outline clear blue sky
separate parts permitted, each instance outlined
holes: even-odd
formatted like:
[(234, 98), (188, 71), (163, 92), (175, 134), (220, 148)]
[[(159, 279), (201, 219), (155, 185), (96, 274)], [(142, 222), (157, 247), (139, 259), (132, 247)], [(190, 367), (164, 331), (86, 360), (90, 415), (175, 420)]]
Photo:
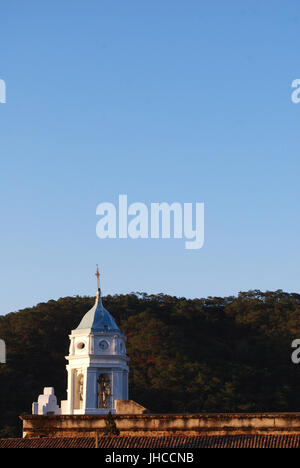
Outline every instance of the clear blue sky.
[[(190, 297), (223, 296), (250, 289), (300, 291), (299, 155), (300, 133), (300, 106), (291, 103), (291, 82), (300, 76), (300, 6), (298, 0), (227, 0), (76, 0), (28, 1), (11, 0), (1, 3), (0, 52), (0, 76), (7, 84), (7, 104), (0, 104), (1, 205), (0, 260), (1, 289), (0, 313), (5, 314), (36, 303), (69, 295), (95, 295), (95, 264), (99, 263), (103, 276), (103, 294), (142, 291)], [(96, 236), (96, 205), (103, 201), (117, 201), (118, 194), (128, 194), (129, 202), (206, 202), (206, 239), (204, 248), (197, 251), (185, 250), (183, 240), (99, 240)]]

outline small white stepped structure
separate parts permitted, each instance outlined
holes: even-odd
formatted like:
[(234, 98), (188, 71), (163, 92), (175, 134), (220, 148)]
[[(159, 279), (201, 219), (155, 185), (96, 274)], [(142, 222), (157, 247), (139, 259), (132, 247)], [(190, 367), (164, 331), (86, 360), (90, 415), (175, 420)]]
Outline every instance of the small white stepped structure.
[(45, 387), (43, 393), (43, 394), (38, 397), (38, 401), (33, 403), (32, 408), (32, 414), (37, 415), (60, 415), (61, 411), (57, 403), (57, 399), (54, 392), (54, 388), (52, 387)]

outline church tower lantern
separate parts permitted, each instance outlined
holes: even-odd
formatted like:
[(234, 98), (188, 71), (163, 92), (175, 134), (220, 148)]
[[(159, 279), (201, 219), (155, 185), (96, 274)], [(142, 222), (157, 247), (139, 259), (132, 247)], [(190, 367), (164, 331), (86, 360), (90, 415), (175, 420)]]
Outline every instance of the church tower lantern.
[(105, 414), (109, 412), (116, 413), (116, 400), (128, 400), (128, 376), (129, 370), (125, 344), (126, 336), (121, 332), (112, 316), (104, 307), (102, 303), (100, 284), (100, 273), (97, 265), (96, 275), (97, 279), (97, 292), (95, 304), (89, 312), (85, 315), (76, 329), (71, 332), (69, 354), (66, 358), (68, 362), (67, 366), (68, 380), (67, 400), (62, 403), (61, 414)]

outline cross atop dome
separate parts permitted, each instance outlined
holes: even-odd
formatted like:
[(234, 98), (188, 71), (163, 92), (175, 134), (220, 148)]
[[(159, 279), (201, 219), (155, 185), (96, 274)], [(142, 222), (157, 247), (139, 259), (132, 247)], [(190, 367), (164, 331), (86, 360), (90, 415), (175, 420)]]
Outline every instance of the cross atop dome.
[(115, 333), (123, 335), (116, 323), (114, 319), (108, 311), (104, 307), (102, 303), (101, 291), (100, 286), (100, 274), (98, 264), (97, 266), (95, 275), (97, 278), (97, 284), (98, 288), (96, 296), (95, 304), (85, 315), (82, 319), (78, 327), (74, 330), (72, 332), (73, 335), (82, 333), (84, 331), (88, 333), (99, 333), (97, 332), (106, 333)]
[(96, 267), (96, 271), (95, 275), (97, 278), (97, 288), (100, 294), (101, 294), (100, 283), (100, 275), (98, 265), (97, 263)]

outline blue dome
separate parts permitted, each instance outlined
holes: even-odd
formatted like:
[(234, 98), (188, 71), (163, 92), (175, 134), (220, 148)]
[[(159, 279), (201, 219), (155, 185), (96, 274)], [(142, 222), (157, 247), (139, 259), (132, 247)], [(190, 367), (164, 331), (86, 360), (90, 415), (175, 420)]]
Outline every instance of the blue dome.
[(98, 292), (95, 304), (91, 310), (86, 313), (76, 330), (88, 330), (92, 332), (100, 332), (117, 333), (121, 333), (115, 321), (108, 311), (103, 307), (102, 301), (99, 293)]

